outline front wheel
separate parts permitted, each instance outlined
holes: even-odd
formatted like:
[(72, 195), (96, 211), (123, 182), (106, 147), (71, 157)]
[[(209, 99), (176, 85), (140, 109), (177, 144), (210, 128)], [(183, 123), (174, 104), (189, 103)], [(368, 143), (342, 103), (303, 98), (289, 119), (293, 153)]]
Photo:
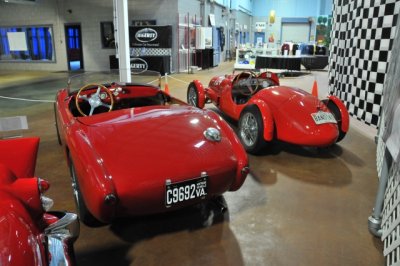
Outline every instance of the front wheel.
[(239, 121), (239, 137), (246, 151), (252, 154), (257, 154), (266, 147), (268, 142), (264, 140), (263, 136), (264, 126), (260, 111), (257, 106), (252, 105), (245, 108), (242, 112)]
[(194, 83), (192, 82), (191, 82), (188, 87), (187, 96), (187, 103), (190, 105), (200, 108), (199, 101), (199, 93)]
[(85, 225), (92, 227), (97, 227), (103, 225), (100, 221), (99, 221), (91, 214), (86, 205), (83, 199), (79, 186), (77, 179), (75, 168), (73, 163), (71, 159), (70, 167), (70, 171), (72, 184), (73, 194), (79, 218)]

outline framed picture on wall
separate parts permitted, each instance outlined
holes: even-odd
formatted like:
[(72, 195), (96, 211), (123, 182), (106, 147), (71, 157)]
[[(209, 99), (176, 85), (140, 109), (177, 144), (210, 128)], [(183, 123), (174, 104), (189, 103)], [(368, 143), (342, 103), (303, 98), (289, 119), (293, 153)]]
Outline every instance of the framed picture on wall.
[(55, 62), (55, 55), (53, 37), (53, 30), (51, 25), (27, 25), (25, 26), (14, 26), (0, 27), (0, 61), (20, 61), (49, 62)]
[(114, 26), (113, 23), (114, 22), (102, 22), (100, 23), (101, 31), (101, 37), (102, 47), (105, 48), (115, 48)]

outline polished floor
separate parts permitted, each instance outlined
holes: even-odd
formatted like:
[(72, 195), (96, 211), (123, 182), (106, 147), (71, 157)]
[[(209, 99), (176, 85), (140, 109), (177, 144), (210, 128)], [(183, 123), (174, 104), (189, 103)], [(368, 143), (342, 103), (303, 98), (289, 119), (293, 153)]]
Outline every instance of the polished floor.
[[(139, 217), (117, 221), (114, 225), (95, 228), (81, 227), (81, 234), (75, 245), (76, 258), (79, 265), (278, 265), (384, 265), (381, 241), (368, 233), (367, 218), (371, 213), (377, 187), (377, 178), (375, 162), (375, 144), (373, 140), (374, 130), (352, 119), (350, 131), (342, 142), (328, 149), (311, 149), (277, 142), (261, 156), (250, 156), (251, 174), (239, 191), (226, 193), (225, 198), (229, 210), (223, 213), (212, 203), (169, 214), (150, 217)], [(62, 151), (58, 145), (54, 125), (52, 102), (30, 102), (0, 98), (0, 116), (27, 115), (30, 129), (22, 133), (26, 136), (41, 136), (41, 141), (36, 173), (51, 182), (51, 188), (47, 194), (56, 201), (53, 209), (75, 211), (69, 175)], [(57, 90), (65, 85), (68, 73), (14, 72), (0, 72), (0, 96), (53, 101)], [(228, 62), (218, 67), (193, 74), (173, 74), (168, 81), (171, 94), (185, 100), (187, 83), (196, 78), (207, 84), (211, 76), (233, 72), (233, 63)], [(299, 77), (288, 77), (280, 79), (282, 84), (295, 86), (310, 91), (314, 80), (318, 81), (320, 96), (326, 95), (327, 71), (318, 71)]]

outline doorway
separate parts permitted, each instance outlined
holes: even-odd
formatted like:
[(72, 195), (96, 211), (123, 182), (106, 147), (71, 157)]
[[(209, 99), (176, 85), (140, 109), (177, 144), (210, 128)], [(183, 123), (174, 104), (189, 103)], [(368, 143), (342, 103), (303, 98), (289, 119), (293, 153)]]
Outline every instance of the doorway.
[(257, 48), (261, 48), (265, 42), (265, 32), (255, 32), (254, 35), (254, 46)]
[(81, 25), (79, 24), (66, 24), (65, 27), (66, 44), (67, 54), (68, 69), (71, 71), (83, 70), (84, 68), (82, 45)]

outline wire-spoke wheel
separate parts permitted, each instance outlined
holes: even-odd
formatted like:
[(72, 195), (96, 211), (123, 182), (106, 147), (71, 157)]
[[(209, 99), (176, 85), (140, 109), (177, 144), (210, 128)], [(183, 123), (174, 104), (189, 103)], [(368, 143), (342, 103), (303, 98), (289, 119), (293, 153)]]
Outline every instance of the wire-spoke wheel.
[(255, 143), (257, 138), (258, 132), (258, 126), (256, 120), (256, 119), (252, 113), (249, 112), (244, 114), (242, 122), (240, 128), (240, 134), (243, 141), (246, 145), (247, 146), (253, 146)]
[(196, 87), (194, 83), (193, 82), (189, 84), (187, 95), (187, 100), (188, 104), (197, 107), (199, 107), (199, 95)]
[(243, 145), (247, 152), (254, 154), (258, 153), (266, 146), (267, 142), (265, 141), (263, 136), (264, 126), (261, 116), (261, 114), (257, 106), (253, 105), (247, 107), (243, 110), (239, 120), (239, 136)]

